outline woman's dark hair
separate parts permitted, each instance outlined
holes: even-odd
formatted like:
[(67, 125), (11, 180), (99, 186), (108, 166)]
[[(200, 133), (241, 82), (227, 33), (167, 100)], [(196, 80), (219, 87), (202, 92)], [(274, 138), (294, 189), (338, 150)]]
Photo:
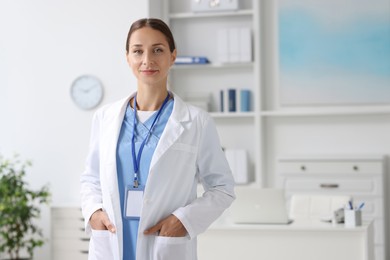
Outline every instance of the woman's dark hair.
[(136, 21), (132, 24), (128, 33), (126, 44), (126, 53), (130, 52), (129, 51), (129, 48), (130, 38), (133, 32), (137, 30), (145, 27), (149, 27), (155, 30), (157, 30), (164, 34), (169, 45), (170, 52), (172, 52), (176, 49), (174, 39), (172, 33), (170, 29), (166, 23), (159, 19), (153, 18), (144, 18)]

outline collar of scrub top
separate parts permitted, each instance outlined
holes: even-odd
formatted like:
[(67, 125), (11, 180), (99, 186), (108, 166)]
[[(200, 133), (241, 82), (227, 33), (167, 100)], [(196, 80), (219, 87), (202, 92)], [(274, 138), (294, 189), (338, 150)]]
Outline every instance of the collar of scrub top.
[(134, 173), (134, 177), (133, 186), (134, 188), (138, 188), (139, 184), (138, 178), (138, 174), (140, 166), (140, 160), (143, 149), (146, 143), (153, 131), (155, 125), (162, 112), (164, 107), (168, 103), (170, 96), (169, 91), (162, 105), (158, 111), (156, 116), (153, 121), (148, 133), (144, 140), (142, 142), (140, 148), (138, 152), (138, 155), (136, 155), (135, 150), (135, 137), (137, 118), (136, 119), (137, 110), (136, 97), (137, 95), (134, 96), (134, 105), (133, 103), (134, 111), (133, 127), (132, 140), (132, 154)]

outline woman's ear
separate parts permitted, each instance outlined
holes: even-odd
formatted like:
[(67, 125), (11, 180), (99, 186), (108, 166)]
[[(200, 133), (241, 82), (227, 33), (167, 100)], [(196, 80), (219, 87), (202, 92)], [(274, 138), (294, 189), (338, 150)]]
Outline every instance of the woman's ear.
[(171, 54), (171, 67), (173, 65), (176, 59), (177, 54), (177, 50), (175, 48), (174, 50)]

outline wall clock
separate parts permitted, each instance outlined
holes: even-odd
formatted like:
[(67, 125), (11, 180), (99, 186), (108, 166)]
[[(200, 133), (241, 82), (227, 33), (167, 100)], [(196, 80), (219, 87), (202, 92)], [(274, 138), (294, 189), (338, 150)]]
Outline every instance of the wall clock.
[(87, 110), (91, 109), (97, 106), (101, 101), (103, 97), (103, 85), (97, 77), (90, 75), (82, 75), (74, 80), (71, 86), (71, 97), (74, 102), (78, 107), (82, 109)]

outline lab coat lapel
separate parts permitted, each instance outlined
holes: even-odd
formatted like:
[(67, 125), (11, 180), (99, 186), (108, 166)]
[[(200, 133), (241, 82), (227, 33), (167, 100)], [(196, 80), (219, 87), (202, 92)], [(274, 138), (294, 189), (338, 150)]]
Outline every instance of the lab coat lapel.
[(172, 145), (178, 139), (185, 129), (183, 125), (184, 122), (189, 121), (189, 117), (190, 119), (188, 108), (184, 102), (176, 95), (172, 93), (174, 97), (174, 105), (172, 113), (161, 136), (151, 161), (150, 169), (151, 170), (161, 157)]
[(121, 127), (126, 109), (128, 103), (131, 96), (126, 98), (119, 101), (115, 104), (109, 108), (104, 116), (104, 124), (103, 124), (106, 128), (103, 137), (104, 143), (102, 147), (105, 151), (101, 151), (104, 153), (103, 159), (105, 157), (104, 166), (108, 167), (106, 173), (106, 181), (109, 183), (108, 186), (112, 195), (117, 196), (118, 194), (118, 185), (116, 167), (116, 154), (117, 144), (120, 132)]
[(101, 156), (102, 181), (101, 182), (103, 187), (107, 189), (110, 195), (104, 198), (111, 202), (106, 204), (107, 208), (106, 209), (114, 219), (111, 219), (116, 227), (118, 228), (117, 237), (118, 241), (112, 240), (112, 248), (115, 255), (117, 256), (113, 259), (122, 259), (118, 256), (122, 254), (123, 248), (122, 242), (123, 240), (123, 235), (121, 230), (122, 224), (121, 214), (114, 214), (117, 212), (121, 212), (120, 203), (116, 163), (116, 154), (117, 144), (121, 128), (127, 105), (131, 97), (130, 96), (115, 103), (108, 108), (103, 115), (103, 120), (102, 143), (100, 148)]

